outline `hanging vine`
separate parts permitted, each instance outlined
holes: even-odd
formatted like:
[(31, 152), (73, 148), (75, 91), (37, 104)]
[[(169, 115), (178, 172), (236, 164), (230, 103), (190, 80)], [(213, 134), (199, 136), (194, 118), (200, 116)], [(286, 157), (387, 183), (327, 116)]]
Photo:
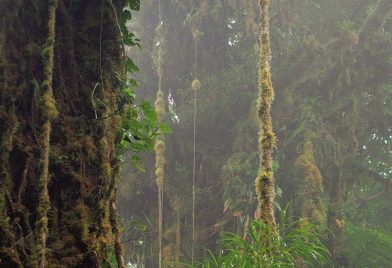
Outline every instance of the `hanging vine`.
[[(165, 155), (165, 143), (164, 136), (165, 135), (161, 134), (157, 136), (155, 143), (155, 168), (156, 182), (158, 189), (158, 238), (159, 256), (158, 263), (160, 268), (162, 267), (162, 240), (163, 218), (163, 195), (164, 177)], [(163, 67), (163, 60), (164, 54), (163, 45), (164, 39), (161, 2), (159, 0), (159, 5), (158, 9), (159, 15), (159, 21), (156, 30), (158, 48), (157, 55), (157, 62), (158, 88), (155, 104), (155, 111), (158, 117), (158, 122), (162, 122), (165, 116), (165, 112), (164, 95), (162, 89)]]
[(42, 150), (40, 160), (41, 168), (41, 172), (38, 185), (39, 187), (39, 199), (37, 209), (37, 215), (38, 215), (36, 224), (37, 228), (37, 244), (39, 259), (39, 267), (44, 268), (46, 265), (46, 242), (48, 235), (48, 218), (47, 214), (50, 209), (50, 202), (48, 190), (49, 170), (49, 155), (50, 147), (51, 125), (51, 121), (56, 118), (58, 113), (53, 95), (53, 90), (52, 86), (53, 76), (54, 60), (55, 30), (56, 18), (57, 0), (52, 1), (48, 1), (48, 21), (47, 25), (48, 29), (48, 34), (42, 53), (44, 65), (43, 73), (44, 80), (41, 87), (43, 92), (42, 97), (42, 106), (41, 108), (43, 120), (41, 139)]
[(197, 107), (197, 92), (201, 87), (201, 83), (197, 75), (197, 69), (198, 47), (198, 43), (203, 33), (199, 30), (200, 26), (200, 16), (198, 21), (192, 24), (192, 34), (194, 41), (194, 78), (191, 85), (194, 94), (193, 97), (194, 102), (193, 111), (193, 155), (192, 178), (192, 241), (191, 256), (192, 264), (194, 261), (194, 256), (196, 239), (195, 234), (195, 220), (196, 198), (196, 129)]

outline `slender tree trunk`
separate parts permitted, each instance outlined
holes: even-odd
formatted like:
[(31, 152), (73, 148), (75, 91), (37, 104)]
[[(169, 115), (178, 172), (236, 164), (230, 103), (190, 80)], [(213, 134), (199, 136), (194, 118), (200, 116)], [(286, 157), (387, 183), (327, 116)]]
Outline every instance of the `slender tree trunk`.
[(270, 50), (269, 27), (269, 0), (260, 0), (261, 18), (261, 31), (259, 83), (258, 112), (258, 117), (260, 122), (259, 133), (259, 158), (260, 156), (259, 171), (256, 180), (256, 191), (258, 199), (258, 206), (255, 215), (255, 219), (260, 219), (264, 221), (273, 228), (275, 228), (274, 203), (274, 198), (275, 194), (272, 161), (272, 154), (275, 141), (275, 136), (272, 127), (271, 110), (271, 106), (274, 96), (274, 92), (272, 84), (270, 68), (270, 61), (271, 55)]
[[(117, 116), (109, 116), (115, 111), (119, 84), (115, 74), (121, 72), (121, 55), (118, 29), (113, 10), (106, 1), (68, 1), (58, 0), (36, 1), (18, 1), (1, 0), (0, 8), (0, 267), (101, 267), (114, 252), (115, 230), (110, 219), (110, 213), (114, 198), (117, 161), (115, 155), (116, 130), (119, 120)], [(124, 2), (115, 0), (113, 4), (120, 13)]]

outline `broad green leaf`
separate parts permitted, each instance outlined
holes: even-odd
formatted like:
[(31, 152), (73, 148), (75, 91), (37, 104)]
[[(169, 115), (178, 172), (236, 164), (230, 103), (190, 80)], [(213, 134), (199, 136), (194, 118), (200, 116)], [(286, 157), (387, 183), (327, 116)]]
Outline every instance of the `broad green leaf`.
[(139, 71), (139, 69), (132, 59), (128, 58), (127, 58), (125, 66), (126, 66), (126, 70), (130, 73), (133, 73)]

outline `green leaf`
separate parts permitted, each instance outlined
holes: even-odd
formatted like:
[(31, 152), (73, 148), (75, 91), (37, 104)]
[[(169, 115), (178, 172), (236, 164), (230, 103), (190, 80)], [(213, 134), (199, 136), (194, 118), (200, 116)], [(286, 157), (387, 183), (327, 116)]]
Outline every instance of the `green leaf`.
[(140, 86), (139, 85), (139, 84), (136, 80), (132, 79), (129, 79), (128, 82), (129, 82), (131, 86), (136, 87)]
[(160, 123), (159, 125), (159, 129), (161, 133), (168, 134), (172, 133), (172, 129), (165, 123)]
[(136, 143), (134, 142), (130, 144), (130, 148), (134, 151), (138, 152), (143, 151), (143, 149), (146, 147), (141, 143)]
[(125, 66), (127, 71), (130, 73), (133, 73), (139, 71), (139, 69), (132, 59), (128, 58), (127, 58)]
[(132, 15), (130, 11), (125, 9), (122, 13), (121, 16), (121, 22), (120, 24), (121, 30), (124, 34), (124, 32), (128, 32), (127, 28), (126, 27), (126, 23), (127, 21), (132, 19)]
[(134, 155), (131, 158), (131, 162), (132, 164), (139, 172), (143, 173), (145, 172), (145, 168), (144, 168), (141, 163), (141, 159), (138, 155)]
[(129, 100), (133, 102), (135, 100), (136, 96), (132, 90), (131, 88), (124, 88), (123, 91), (124, 95), (129, 98)]
[(154, 127), (154, 126), (157, 121), (157, 114), (154, 109), (152, 105), (147, 101), (144, 100), (140, 105), (140, 107), (142, 110), (144, 115), (144, 119), (149, 123), (149, 127)]
[(127, 2), (129, 6), (130, 9), (133, 10), (140, 10), (140, 0), (128, 0)]
[(130, 20), (132, 19), (132, 15), (130, 11), (125, 9), (122, 13), (121, 16), (122, 23), (123, 22), (127, 22), (125, 21)]

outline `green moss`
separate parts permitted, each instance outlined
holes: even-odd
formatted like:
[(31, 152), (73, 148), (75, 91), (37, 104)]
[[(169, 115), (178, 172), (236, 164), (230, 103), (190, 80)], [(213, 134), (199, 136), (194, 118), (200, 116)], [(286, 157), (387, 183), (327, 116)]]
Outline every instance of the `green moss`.
[(198, 79), (194, 79), (192, 82), (192, 88), (194, 92), (195, 90), (195, 92), (199, 90), (201, 87), (201, 83)]
[(274, 92), (272, 84), (269, 63), (270, 59), (269, 20), (269, 1), (267, 0), (260, 1), (261, 19), (261, 34), (260, 32), (261, 44), (259, 54), (260, 55), (259, 78), (259, 93), (257, 110), (259, 121), (259, 135), (258, 139), (259, 145), (259, 159), (260, 157), (259, 171), (255, 181), (256, 187), (256, 192), (258, 199), (258, 207), (255, 214), (256, 219), (260, 219), (264, 221), (273, 228), (275, 228), (275, 221), (273, 205), (275, 191), (272, 166), (272, 153), (276, 140), (272, 127), (271, 112), (271, 106), (274, 96)]
[(157, 180), (160, 184), (161, 183), (164, 175), (164, 171), (162, 167), (157, 167), (155, 171), (155, 176), (156, 174)]
[(75, 206), (75, 213), (77, 214), (78, 218), (78, 222), (80, 222), (80, 236), (82, 241), (86, 243), (88, 243), (90, 238), (89, 231), (90, 224), (91, 220), (90, 215), (90, 210), (84, 203), (80, 202)]
[(307, 135), (308, 139), (307, 142), (305, 142), (303, 151), (297, 159), (295, 163), (297, 171), (302, 178), (302, 182), (300, 183), (301, 193), (300, 201), (301, 203), (301, 211), (302, 217), (321, 223), (325, 221), (324, 209), (322, 200), (323, 186), (323, 178), (320, 171), (317, 166), (314, 158), (313, 147), (313, 143), (310, 141), (315, 137), (315, 133), (311, 132)]
[(51, 120), (57, 117), (58, 114), (55, 101), (53, 97), (52, 83), (53, 77), (53, 55), (54, 47), (55, 29), (56, 17), (57, 1), (50, 1), (48, 4), (48, 19), (47, 26), (48, 32), (45, 44), (45, 46), (42, 51), (42, 58), (44, 67), (43, 72), (44, 81), (42, 85), (43, 92), (42, 99), (42, 111), (44, 122), (42, 128), (42, 149), (40, 162), (41, 162), (40, 170), (41, 174), (39, 180), (39, 202), (37, 208), (37, 212), (38, 216), (36, 221), (38, 242), (37, 245), (39, 257), (39, 264), (42, 268), (46, 266), (46, 245), (48, 234), (48, 217), (47, 215), (50, 208), (50, 203), (48, 191), (49, 169), (50, 136), (51, 134)]
[(42, 110), (44, 117), (48, 119), (48, 120), (52, 120), (56, 118), (58, 116), (58, 112), (56, 106), (56, 102), (52, 95), (48, 91), (44, 93), (42, 97)]
[(165, 146), (165, 144), (163, 140), (157, 140), (154, 147), (156, 151), (160, 151), (159, 152), (163, 150), (164, 150)]
[(89, 159), (93, 159), (97, 154), (98, 153), (98, 149), (96, 145), (93, 137), (91, 136), (85, 136), (84, 138), (83, 147), (86, 152), (87, 156)]
[(165, 161), (164, 157), (156, 157), (156, 164), (154, 164), (158, 167), (161, 167), (165, 165)]

